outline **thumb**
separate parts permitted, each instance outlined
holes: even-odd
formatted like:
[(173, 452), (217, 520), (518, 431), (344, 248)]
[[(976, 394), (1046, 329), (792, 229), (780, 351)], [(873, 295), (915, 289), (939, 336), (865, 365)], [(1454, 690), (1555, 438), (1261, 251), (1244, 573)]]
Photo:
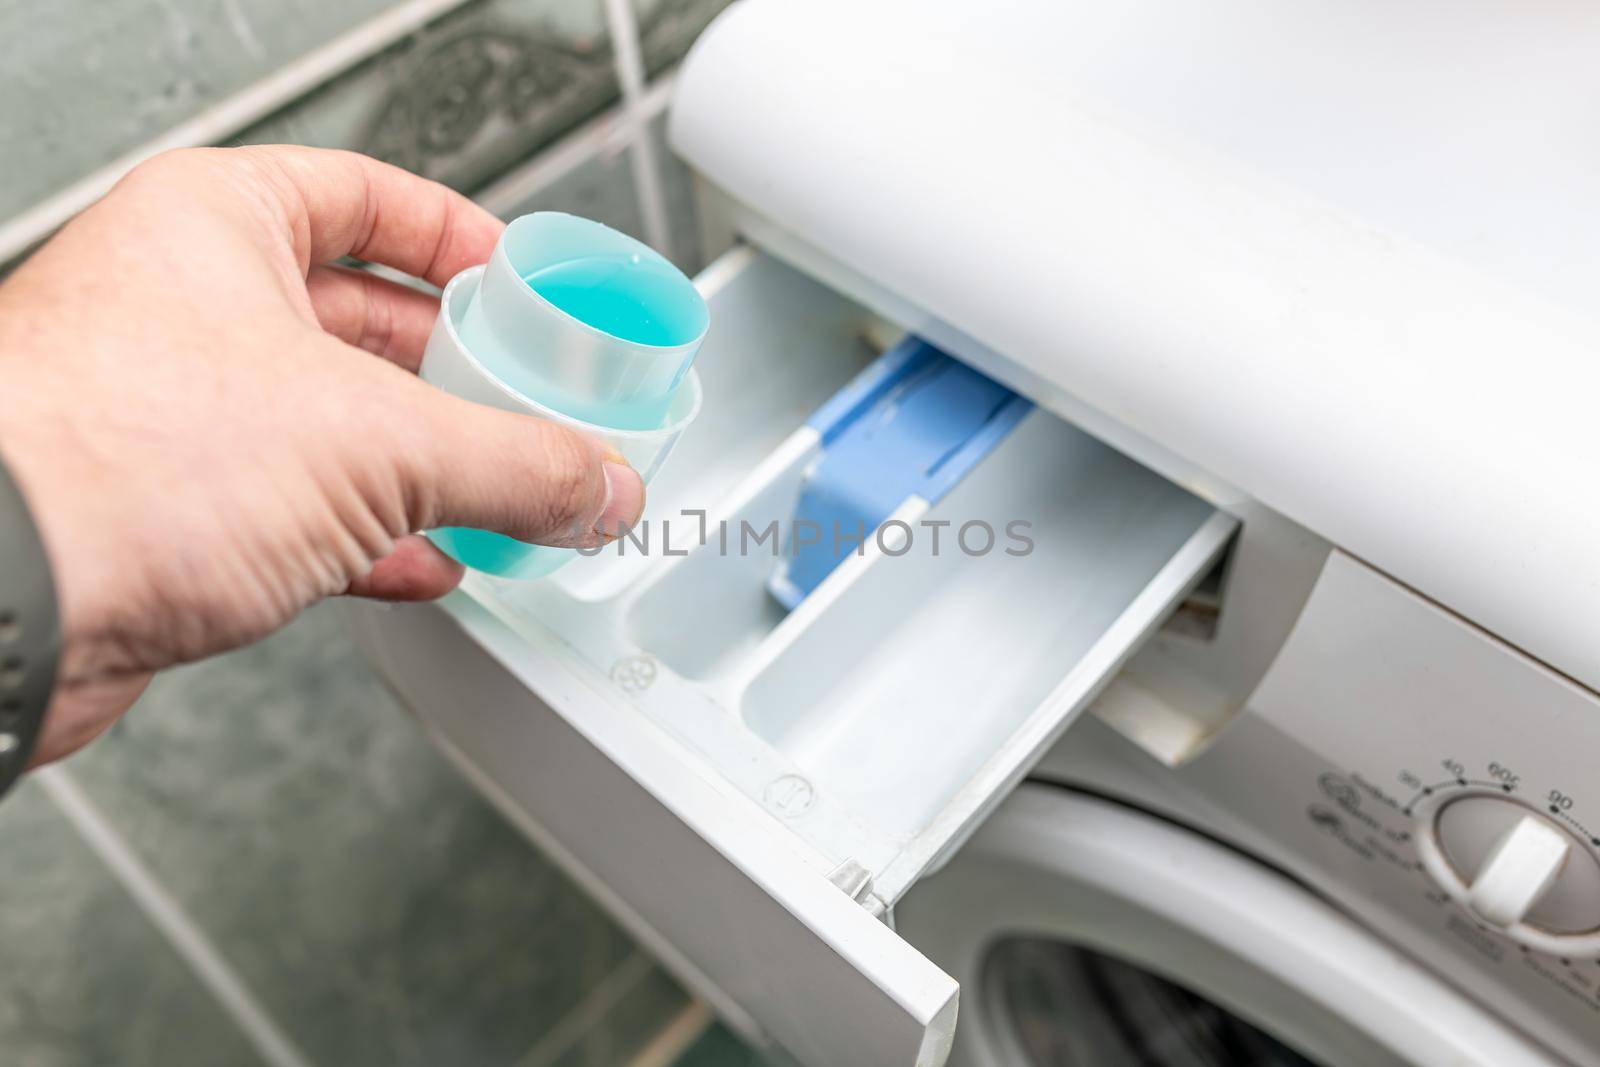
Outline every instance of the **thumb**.
[(421, 527), (464, 526), (491, 530), (528, 542), (561, 547), (590, 546), (614, 539), (640, 519), (646, 495), (640, 476), (619, 455), (592, 438), (550, 421), (499, 410), (429, 389), (424, 403), (423, 426), (406, 488), (414, 522)]

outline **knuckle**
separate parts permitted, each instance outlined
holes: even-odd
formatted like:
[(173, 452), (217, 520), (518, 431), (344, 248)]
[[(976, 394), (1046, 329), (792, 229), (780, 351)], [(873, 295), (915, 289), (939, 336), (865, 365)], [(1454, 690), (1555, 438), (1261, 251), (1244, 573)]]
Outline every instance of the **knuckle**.
[(261, 153), (259, 149), (248, 147), (223, 148), (219, 147), (183, 147), (163, 151), (139, 164), (130, 172), (130, 176), (152, 176), (169, 180), (175, 176), (215, 176), (243, 165), (256, 166)]
[(209, 164), (209, 160), (215, 155), (216, 149), (193, 147), (183, 147), (165, 150), (151, 157), (134, 169), (146, 172), (155, 171), (184, 170)]
[(200, 148), (177, 148), (161, 152), (141, 162), (132, 168), (118, 184), (123, 190), (139, 190), (148, 187), (163, 187), (180, 178), (186, 177), (211, 166), (207, 156), (217, 150)]
[(272, 174), (271, 152), (255, 147), (185, 147), (163, 151), (137, 164), (118, 182), (113, 191), (119, 196), (142, 198), (181, 195), (192, 197), (197, 194), (218, 190), (235, 191), (265, 184)]

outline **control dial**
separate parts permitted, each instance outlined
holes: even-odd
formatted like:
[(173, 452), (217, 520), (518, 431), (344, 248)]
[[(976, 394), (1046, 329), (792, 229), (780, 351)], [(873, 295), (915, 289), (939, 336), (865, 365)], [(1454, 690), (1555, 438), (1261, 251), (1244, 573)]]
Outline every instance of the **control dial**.
[(1473, 793), (1440, 798), (1440, 802), (1417, 812), (1416, 838), (1424, 867), (1449, 895), (1467, 907), (1476, 917), (1527, 946), (1559, 956), (1600, 956), (1600, 863), (1585, 844), (1550, 817), (1502, 794)]

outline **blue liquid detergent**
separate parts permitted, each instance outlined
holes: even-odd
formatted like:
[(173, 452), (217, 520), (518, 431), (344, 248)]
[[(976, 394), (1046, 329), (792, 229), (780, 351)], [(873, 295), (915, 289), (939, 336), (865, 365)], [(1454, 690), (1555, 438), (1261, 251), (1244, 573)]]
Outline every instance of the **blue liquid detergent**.
[(449, 556), (475, 570), (505, 578), (530, 579), (544, 576), (560, 568), (575, 554), (572, 550), (528, 544), (495, 532), (470, 528), (447, 527), (428, 530), (428, 537)]
[(524, 280), (536, 292), (558, 308), (581, 321), (610, 335), (640, 344), (668, 347), (682, 342), (681, 333), (663, 322), (657, 310), (680, 299), (677, 279), (637, 257), (591, 257), (557, 264), (527, 275)]
[[(588, 257), (557, 264), (524, 276), (524, 282), (557, 309), (604, 333), (637, 344), (668, 348), (683, 343), (682, 326), (666, 320), (675, 303), (681, 303), (682, 281), (662, 267), (636, 257)], [(538, 398), (574, 417), (600, 425), (626, 429), (652, 429), (662, 424), (671, 395), (610, 403), (600, 408), (549, 389), (537, 393)]]
[[(679, 300), (680, 284), (672, 275), (637, 257), (610, 256), (579, 259), (550, 266), (523, 277), (529, 286), (558, 309), (596, 329), (634, 343), (667, 347), (682, 342), (681, 334), (663, 322), (655, 309)], [(550, 574), (573, 558), (573, 550), (532, 545), (489, 531), (465, 528), (440, 528), (431, 532), (432, 539), (453, 558), (476, 570), (502, 577), (526, 579)], [(660, 424), (666, 406), (659, 401), (646, 404), (616, 404), (603, 413), (575, 412), (571, 413), (604, 425), (647, 429)]]

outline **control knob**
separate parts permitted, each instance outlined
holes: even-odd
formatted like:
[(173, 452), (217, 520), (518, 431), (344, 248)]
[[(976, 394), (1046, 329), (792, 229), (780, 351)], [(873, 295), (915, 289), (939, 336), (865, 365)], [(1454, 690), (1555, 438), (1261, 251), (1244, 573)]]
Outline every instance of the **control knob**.
[(1447, 796), (1417, 812), (1416, 839), (1424, 868), (1453, 899), (1466, 906), (1478, 919), (1530, 947), (1561, 956), (1600, 957), (1600, 864), (1585, 843), (1554, 819), (1510, 797), (1488, 793)]

